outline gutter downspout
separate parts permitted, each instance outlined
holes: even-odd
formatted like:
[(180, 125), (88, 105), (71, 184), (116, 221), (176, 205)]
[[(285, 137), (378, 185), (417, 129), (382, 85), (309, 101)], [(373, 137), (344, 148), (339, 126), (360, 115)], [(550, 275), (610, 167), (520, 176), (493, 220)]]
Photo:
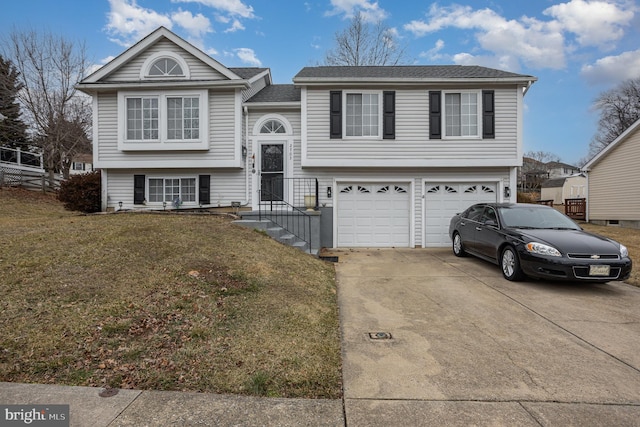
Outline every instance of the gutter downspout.
[(245, 104), (243, 107), (243, 114), (245, 118), (245, 127), (244, 146), (247, 151), (245, 158), (245, 200), (241, 204), (243, 207), (248, 205), (250, 202), (249, 177), (249, 163), (248, 142), (249, 123), (248, 122), (248, 108)]
[(529, 81), (526, 87), (523, 88), (523, 97), (524, 97), (532, 85), (533, 83), (533, 81)]

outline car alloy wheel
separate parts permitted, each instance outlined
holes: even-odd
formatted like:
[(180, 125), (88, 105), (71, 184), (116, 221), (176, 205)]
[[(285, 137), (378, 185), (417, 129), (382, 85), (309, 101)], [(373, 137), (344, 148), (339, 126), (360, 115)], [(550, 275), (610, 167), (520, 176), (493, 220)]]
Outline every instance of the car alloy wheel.
[(503, 250), (501, 258), (501, 267), (503, 274), (504, 278), (511, 281), (518, 281), (524, 279), (524, 274), (521, 269), (518, 257), (514, 250), (510, 245)]
[(454, 255), (455, 255), (459, 257), (465, 256), (465, 252), (460, 235), (456, 232), (453, 237), (453, 249)]

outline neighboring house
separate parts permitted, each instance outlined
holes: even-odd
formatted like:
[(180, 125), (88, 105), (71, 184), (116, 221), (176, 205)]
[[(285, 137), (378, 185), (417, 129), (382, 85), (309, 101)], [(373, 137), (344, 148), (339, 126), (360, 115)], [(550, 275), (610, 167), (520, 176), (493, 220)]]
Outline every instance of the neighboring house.
[(588, 196), (587, 205), (587, 221), (603, 225), (618, 225), (631, 228), (640, 228), (640, 174), (638, 166), (640, 162), (640, 120), (638, 120), (586, 164), (582, 168), (587, 174)]
[(549, 175), (549, 179), (568, 177), (580, 173), (580, 168), (575, 166), (569, 165), (565, 163), (559, 162), (546, 162), (545, 167)]
[(582, 198), (586, 198), (587, 193), (586, 192), (587, 180), (585, 174), (576, 174), (574, 175), (560, 178), (550, 179), (542, 183), (540, 200), (553, 200), (553, 205), (563, 205), (566, 199)]
[(550, 179), (563, 178), (578, 174), (580, 173), (580, 168), (563, 163), (554, 161), (545, 163), (529, 157), (523, 157), (523, 166), (519, 169), (518, 178), (518, 190), (528, 192), (541, 190), (543, 184)]
[(93, 162), (92, 158), (93, 158), (92, 154), (81, 154), (74, 156), (71, 165), (69, 169), (69, 175), (76, 175), (85, 173), (93, 171)]
[[(535, 77), (476, 66), (305, 67), (293, 78), (293, 85), (273, 85), (269, 68), (227, 68), (165, 28), (160, 28), (82, 81), (78, 88), (93, 96), (94, 122), (94, 167), (102, 170), (103, 210), (116, 209), (121, 201), (126, 209), (162, 209), (164, 202), (179, 197), (185, 207), (223, 207), (233, 205), (256, 210), (267, 188), (298, 206), (300, 198), (293, 179), (318, 179), (317, 203), (321, 221), (323, 247), (371, 246), (376, 247), (448, 247), (448, 224), (452, 215), (479, 201), (516, 201), (517, 168), (522, 162), (523, 98)], [(278, 188), (267, 187), (276, 181)]]

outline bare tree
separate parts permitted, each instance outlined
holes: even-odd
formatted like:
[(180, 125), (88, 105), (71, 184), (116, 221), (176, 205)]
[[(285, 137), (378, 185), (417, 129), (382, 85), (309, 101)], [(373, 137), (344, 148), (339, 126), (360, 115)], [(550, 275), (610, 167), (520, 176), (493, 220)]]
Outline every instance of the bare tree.
[(79, 44), (48, 32), (38, 32), (34, 30), (22, 30), (13, 29), (7, 40), (3, 41), (5, 56), (10, 58), (19, 73), (22, 89), (19, 94), (19, 100), (26, 114), (26, 119), (34, 135), (34, 140), (43, 150), (46, 168), (52, 178), (55, 171), (62, 171), (66, 176), (73, 156), (87, 147), (87, 134), (91, 121), (91, 111), (89, 98), (81, 95), (76, 91), (75, 86), (82, 78), (89, 65), (84, 44)]
[(406, 62), (405, 57), (406, 49), (399, 45), (397, 38), (392, 29), (384, 25), (379, 21), (375, 24), (367, 23), (360, 11), (353, 18), (347, 28), (335, 34), (335, 47), (326, 53), (325, 60), (325, 65), (354, 66), (377, 65), (396, 65)]
[(524, 154), (523, 165), (520, 169), (519, 178), (519, 188), (524, 192), (539, 192), (541, 187), (542, 182), (546, 181), (549, 177), (549, 172), (547, 167), (547, 163), (552, 162), (561, 162), (560, 158), (555, 154), (543, 151), (529, 151)]
[(610, 90), (602, 93), (597, 97), (594, 103), (594, 108), (600, 111), (600, 118), (598, 124), (598, 129), (596, 134), (590, 143), (589, 150), (589, 158), (591, 158), (612, 142), (630, 126), (640, 118), (640, 78), (627, 80)]

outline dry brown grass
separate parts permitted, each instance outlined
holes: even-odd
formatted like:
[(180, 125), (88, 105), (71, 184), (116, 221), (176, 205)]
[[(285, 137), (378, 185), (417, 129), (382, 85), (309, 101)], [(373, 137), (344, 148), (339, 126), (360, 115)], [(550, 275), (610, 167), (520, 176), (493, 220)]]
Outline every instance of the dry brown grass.
[(339, 332), (333, 266), (273, 241), (260, 233), (236, 226), (226, 217), (165, 214), (120, 214), (84, 216), (64, 211), (56, 199), (36, 193), (0, 188), (0, 355), (0, 381), (49, 383), (122, 388), (198, 391), (292, 397), (335, 398), (341, 396)]
[(613, 226), (601, 226), (588, 223), (579, 223), (585, 230), (611, 238), (623, 244), (628, 248), (631, 259), (634, 261), (634, 266), (631, 273), (631, 277), (626, 282), (635, 286), (640, 286), (640, 271), (638, 271), (638, 262), (640, 262), (640, 230)]

